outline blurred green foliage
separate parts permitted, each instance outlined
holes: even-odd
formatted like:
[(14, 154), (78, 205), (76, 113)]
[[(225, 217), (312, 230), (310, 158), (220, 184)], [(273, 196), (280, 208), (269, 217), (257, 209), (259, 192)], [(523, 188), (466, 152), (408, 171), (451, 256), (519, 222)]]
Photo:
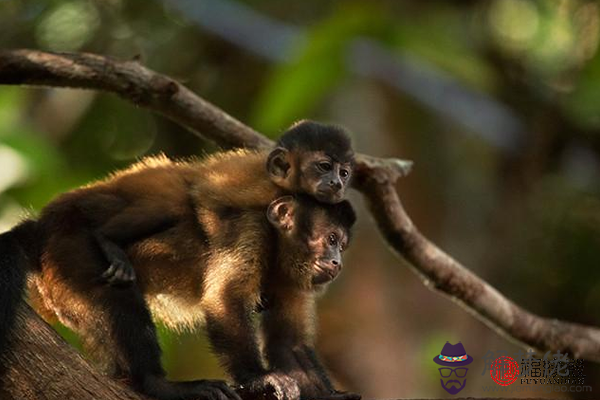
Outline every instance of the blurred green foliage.
[(354, 40), (360, 37), (366, 37), (388, 41), (392, 20), (387, 20), (379, 8), (368, 4), (357, 3), (345, 7), (341, 7), (339, 11), (324, 19), (311, 28), (305, 45), (291, 49), (293, 58), (291, 63), (277, 66), (273, 69), (257, 100), (252, 121), (256, 128), (265, 132), (279, 132), (297, 119), (299, 115), (310, 113), (348, 74), (346, 63), (348, 48)]

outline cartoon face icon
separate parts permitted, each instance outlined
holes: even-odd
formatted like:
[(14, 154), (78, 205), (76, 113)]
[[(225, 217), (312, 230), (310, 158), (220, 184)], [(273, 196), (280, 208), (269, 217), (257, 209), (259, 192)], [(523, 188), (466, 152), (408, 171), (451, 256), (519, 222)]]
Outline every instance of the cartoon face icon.
[(447, 342), (438, 356), (434, 357), (433, 361), (442, 367), (438, 369), (441, 377), (440, 380), (442, 388), (452, 395), (459, 393), (466, 385), (468, 369), (463, 366), (470, 364), (473, 360), (472, 356), (467, 355), (463, 345), (460, 342), (454, 345)]
[[(464, 367), (452, 368), (444, 367), (442, 368), (438, 368), (441, 376), (441, 386), (449, 393), (453, 395), (461, 391), (464, 387), (466, 383), (466, 376), (469, 369)], [(465, 378), (463, 379), (457, 379), (459, 378)]]

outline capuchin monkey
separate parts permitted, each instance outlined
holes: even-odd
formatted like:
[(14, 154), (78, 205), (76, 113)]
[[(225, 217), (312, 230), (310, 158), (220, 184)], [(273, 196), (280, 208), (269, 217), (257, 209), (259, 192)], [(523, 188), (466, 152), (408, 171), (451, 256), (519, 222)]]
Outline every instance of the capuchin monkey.
[[(0, 351), (5, 345), (5, 337), (12, 324), (26, 270), (33, 272), (29, 287), (32, 301), (42, 316), (56, 318), (82, 336), (89, 353), (115, 373), (127, 373), (138, 390), (161, 399), (199, 397), (207, 399), (237, 399), (237, 394), (222, 381), (200, 381), (192, 383), (173, 383), (165, 380), (148, 305), (154, 316), (173, 328), (192, 327), (206, 321), (211, 342), (234, 380), (253, 392), (270, 387), (283, 399), (296, 399), (296, 386), (304, 396), (356, 398), (356, 394), (335, 394), (309, 348), (300, 356), (290, 356), (280, 372), (267, 372), (262, 364), (249, 315), (260, 303), (261, 294), (272, 290), (264, 265), (274, 265), (285, 269), (282, 259), (274, 263), (282, 246), (273, 246), (273, 218), (265, 219), (265, 212), (273, 200), (289, 193), (303, 193), (323, 203), (299, 199), (316, 210), (328, 210), (334, 217), (339, 210), (351, 209), (347, 203), (328, 205), (341, 199), (349, 181), (354, 160), (349, 138), (341, 128), (304, 121), (290, 128), (273, 151), (238, 150), (219, 154), (198, 162), (173, 162), (164, 157), (149, 158), (106, 179), (61, 195), (42, 210), (39, 220), (25, 222), (0, 237)], [(304, 290), (286, 303), (298, 305), (296, 314), (284, 312), (292, 325), (277, 327), (290, 332), (285, 337), (306, 337), (302, 330), (309, 332), (312, 325), (294, 326), (310, 308), (311, 298)], [(306, 234), (326, 219), (294, 219), (282, 224), (279, 237), (283, 243), (285, 227)], [(320, 264), (304, 260), (304, 264), (314, 266), (311, 282), (318, 287), (333, 272)], [(275, 366), (285, 357), (267, 348), (266, 354)], [(298, 203), (288, 203), (290, 210), (302, 209)], [(291, 368), (293, 358), (305, 369)], [(269, 295), (275, 303), (280, 295), (276, 291)], [(305, 254), (296, 250), (288, 255)]]
[[(94, 195), (80, 201), (89, 205), (84, 212), (91, 214), (93, 234), (107, 261), (107, 268), (101, 275), (111, 285), (125, 285), (135, 281), (135, 274), (125, 253), (122, 249), (122, 245), (163, 229), (179, 218), (178, 211), (190, 201), (212, 210), (240, 210), (260, 208), (264, 209), (276, 198), (286, 194), (305, 193), (324, 203), (334, 204), (342, 201), (350, 180), (354, 164), (354, 155), (349, 137), (343, 128), (304, 120), (293, 125), (281, 136), (274, 150), (236, 150), (219, 153), (201, 161), (190, 163), (179, 163), (167, 172), (153, 173), (155, 164), (165, 165), (169, 161), (162, 159), (147, 159), (134, 166), (131, 170), (143, 172), (131, 178), (127, 171), (122, 187), (110, 193), (105, 199), (111, 206), (98, 205)], [(122, 174), (117, 173), (112, 180), (118, 180)]]
[[(313, 348), (315, 296), (340, 273), (342, 266), (341, 254), (347, 247), (355, 215), (350, 203), (345, 201), (335, 205), (321, 203), (306, 195), (279, 197), (269, 205), (266, 212), (259, 209), (243, 212), (224, 210), (213, 212), (192, 201), (188, 203), (187, 215), (168, 227), (123, 247), (138, 277), (135, 284), (118, 288), (100, 283), (95, 279), (105, 267), (105, 256), (92, 232), (82, 232), (78, 227), (89, 214), (57, 208), (56, 203), (45, 209), (38, 221), (27, 221), (0, 236), (0, 250), (9, 256), (3, 259), (0, 271), (0, 297), (3, 310), (0, 331), (1, 345), (14, 319), (14, 310), (20, 299), (25, 270), (30, 274), (30, 288), (37, 309), (46, 317), (53, 316), (80, 335), (89, 354), (117, 374), (128, 376), (136, 390), (159, 399), (239, 400), (239, 395), (223, 381), (170, 382), (166, 380), (160, 361), (160, 350), (152, 317), (175, 329), (190, 328), (204, 322), (213, 349), (230, 375), (240, 387), (240, 393), (255, 398), (269, 392), (280, 400), (314, 399), (318, 398), (356, 400), (361, 396), (335, 391)], [(263, 307), (261, 329), (264, 338), (264, 353), (260, 348), (253, 315), (257, 307)]]

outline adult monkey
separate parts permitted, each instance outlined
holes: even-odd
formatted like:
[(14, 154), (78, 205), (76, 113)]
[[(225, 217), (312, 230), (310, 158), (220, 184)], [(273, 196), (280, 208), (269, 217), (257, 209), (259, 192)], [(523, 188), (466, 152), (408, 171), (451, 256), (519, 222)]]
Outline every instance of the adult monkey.
[[(349, 140), (340, 128), (304, 121), (292, 127), (281, 139), (281, 146), (271, 152), (234, 151), (193, 163), (175, 163), (163, 157), (148, 159), (105, 180), (60, 196), (45, 208), (37, 222), (29, 221), (3, 235), (0, 245), (6, 265), (0, 270), (5, 287), (0, 289), (0, 304), (7, 305), (0, 310), (0, 350), (14, 317), (14, 307), (21, 294), (22, 269), (13, 267), (28, 265), (37, 272), (32, 292), (44, 316), (56, 314), (61, 321), (88, 338), (87, 348), (106, 346), (103, 341), (115, 336), (121, 351), (111, 367), (127, 370), (140, 390), (164, 398), (179, 398), (195, 395), (235, 398), (235, 394), (221, 382), (196, 382), (192, 386), (165, 381), (158, 357), (153, 329), (142, 329), (134, 341), (130, 336), (130, 326), (147, 327), (150, 318), (144, 302), (145, 296), (153, 310), (173, 326), (194, 325), (200, 316), (180, 309), (195, 309), (187, 300), (202, 299), (208, 325), (216, 349), (234, 343), (235, 353), (224, 351), (225, 363), (236, 382), (245, 382), (254, 390), (266, 385), (275, 388), (285, 398), (294, 398), (294, 381), (285, 376), (265, 374), (256, 360), (256, 348), (248, 337), (248, 322), (231, 316), (246, 316), (258, 301), (256, 289), (244, 294), (237, 286), (240, 272), (256, 270), (273, 256), (274, 250), (263, 240), (268, 231), (253, 215), (262, 213), (272, 199), (289, 191), (306, 192), (323, 201), (339, 202), (350, 178), (353, 156)], [(134, 287), (129, 290), (109, 291), (95, 279), (103, 273), (116, 281), (134, 279), (129, 259), (151, 272), (138, 282), (141, 292)], [(299, 383), (304, 396), (329, 396), (332, 390), (325, 375), (314, 366)], [(88, 302), (87, 310), (101, 304), (96, 313), (115, 317), (113, 323), (95, 327), (78, 322), (85, 313), (77, 308)], [(198, 295), (185, 297), (163, 296), (161, 282)], [(224, 300), (224, 290), (231, 287), (238, 299), (231, 304)], [(198, 271), (196, 266), (204, 264), (222, 266)], [(322, 381), (317, 385), (308, 375), (320, 376)], [(139, 352), (139, 343), (148, 343), (148, 349)], [(106, 260), (113, 264), (106, 271)], [(219, 273), (233, 268), (237, 272)], [(313, 357), (306, 351), (306, 359)], [(240, 330), (235, 326), (247, 326)]]
[[(53, 315), (80, 335), (89, 350), (117, 372), (126, 373), (138, 390), (160, 399), (200, 398), (214, 400), (239, 399), (238, 395), (222, 381), (171, 382), (166, 380), (160, 362), (160, 351), (147, 303), (155, 317), (175, 329), (205, 321), (211, 343), (232, 378), (254, 396), (270, 390), (281, 400), (324, 398), (351, 400), (361, 396), (336, 392), (316, 356), (312, 342), (315, 293), (321, 290), (338, 275), (342, 267), (341, 254), (347, 246), (355, 219), (354, 211), (347, 200), (335, 205), (320, 203), (307, 196), (297, 195), (275, 199), (267, 209), (267, 219), (261, 209), (221, 218), (222, 228), (233, 234), (224, 241), (209, 233), (181, 246), (179, 235), (190, 236), (199, 226), (185, 223), (131, 245), (126, 249), (138, 276), (136, 284), (120, 288), (94, 283), (93, 278), (103, 266), (103, 256), (94, 246), (93, 238), (84, 238), (75, 226), (61, 225), (63, 242), (45, 241), (47, 225), (43, 214), (38, 222), (29, 221), (0, 236), (0, 250), (9, 252), (8, 264), (2, 265), (4, 292), (10, 294), (11, 306), (15, 306), (20, 298), (21, 271), (30, 270), (33, 276), (31, 288), (43, 302), (36, 306), (47, 316)], [(261, 354), (251, 316), (264, 297), (269, 305), (264, 313), (265, 355)], [(253, 264), (234, 264), (230, 260), (248, 258), (247, 251), (260, 262)], [(262, 364), (263, 357), (269, 362), (269, 368)], [(76, 244), (78, 252), (71, 251)]]
[[(92, 210), (99, 204), (89, 204), (85, 210), (90, 216), (93, 233), (110, 266), (101, 274), (109, 283), (117, 285), (130, 283), (136, 278), (125, 253), (121, 249), (123, 243), (128, 243), (155, 231), (160, 231), (177, 219), (177, 210), (191, 197), (205, 208), (225, 213), (249, 209), (266, 208), (272, 200), (286, 194), (305, 193), (324, 203), (334, 204), (342, 201), (350, 180), (354, 164), (354, 155), (349, 137), (344, 128), (303, 120), (291, 126), (279, 139), (274, 150), (236, 150), (219, 153), (198, 162), (177, 164), (183, 168), (160, 176), (150, 173), (137, 175), (131, 179), (127, 179), (122, 192), (134, 192), (128, 195), (133, 201), (113, 192), (100, 201), (91, 196), (80, 201), (84, 203), (112, 202), (113, 208), (109, 212)], [(164, 159), (149, 158), (131, 168), (136, 171), (152, 170), (153, 165), (169, 163)], [(139, 195), (154, 188), (158, 196), (146, 195), (141, 200)], [(118, 179), (121, 174), (117, 173), (112, 179)], [(163, 198), (175, 194), (174, 198)]]

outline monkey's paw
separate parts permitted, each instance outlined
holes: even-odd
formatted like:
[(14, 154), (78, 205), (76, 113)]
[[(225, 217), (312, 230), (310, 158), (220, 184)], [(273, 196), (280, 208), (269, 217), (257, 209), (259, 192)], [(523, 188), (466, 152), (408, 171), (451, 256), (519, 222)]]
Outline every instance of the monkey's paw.
[(195, 382), (195, 389), (197, 398), (205, 400), (241, 400), (240, 396), (236, 393), (234, 389), (229, 386), (226, 382), (218, 380), (202, 380)]
[(300, 390), (296, 381), (292, 378), (283, 374), (272, 372), (254, 379), (240, 386), (239, 391), (243, 399), (262, 400), (300, 400)]
[(135, 272), (132, 266), (128, 260), (123, 260), (115, 258), (112, 262), (108, 269), (102, 274), (102, 278), (111, 285), (115, 286), (132, 284), (136, 280)]
[(143, 384), (142, 391), (149, 396), (161, 399), (185, 399), (220, 400), (242, 400), (238, 394), (226, 382), (219, 380), (202, 380), (182, 382), (176, 382), (168, 381), (161, 376), (151, 376), (146, 378)]
[(354, 393), (335, 390), (333, 390), (330, 394), (320, 395), (312, 397), (313, 400), (360, 400), (362, 396)]

